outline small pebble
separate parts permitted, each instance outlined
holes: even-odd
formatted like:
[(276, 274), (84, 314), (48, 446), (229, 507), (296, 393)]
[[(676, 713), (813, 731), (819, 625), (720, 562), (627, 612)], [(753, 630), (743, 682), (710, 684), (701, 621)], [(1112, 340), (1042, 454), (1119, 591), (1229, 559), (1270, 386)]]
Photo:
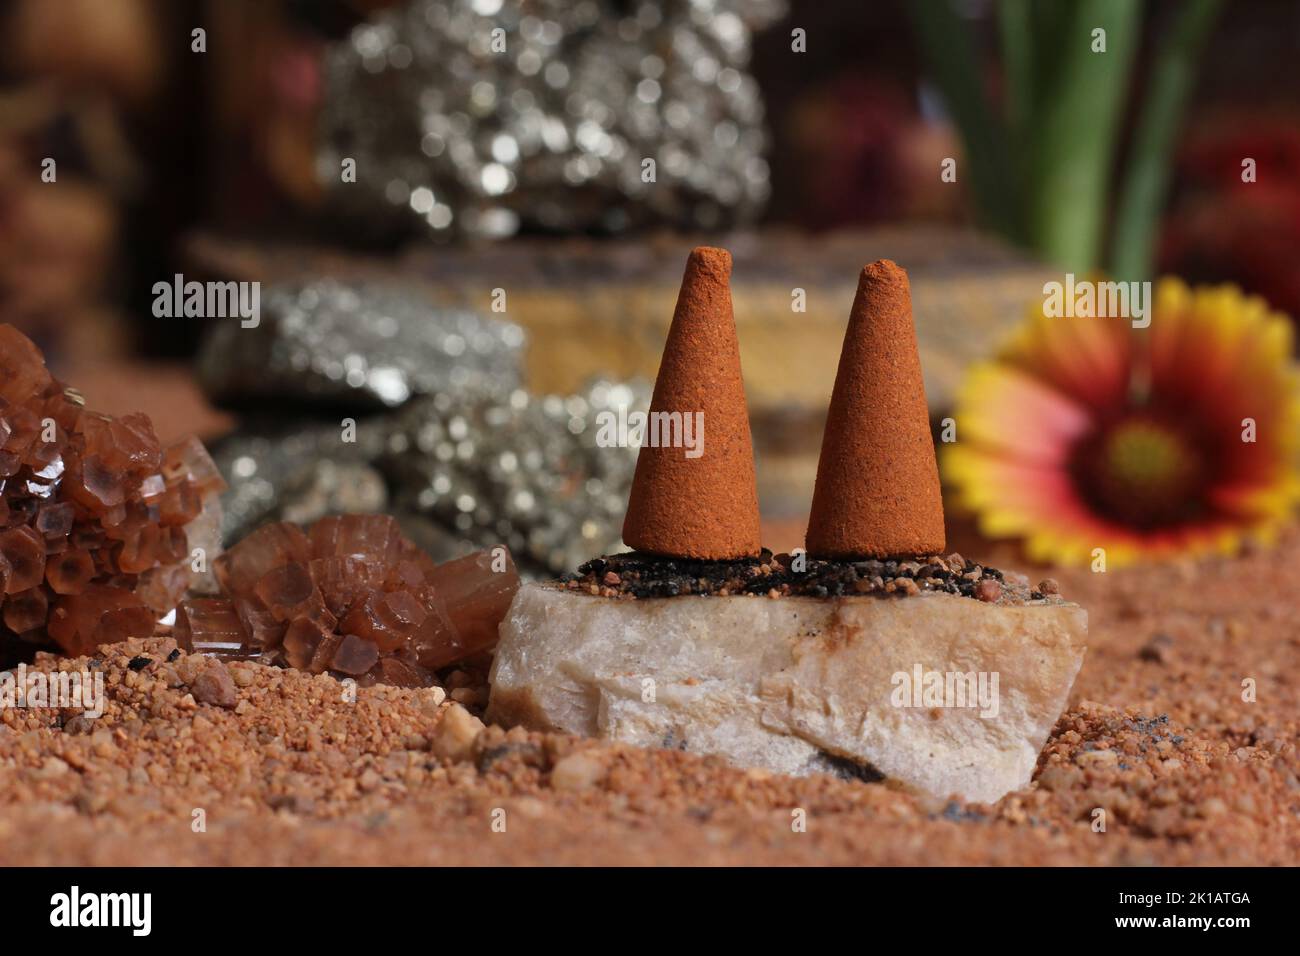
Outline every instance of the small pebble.
[(586, 789), (597, 784), (605, 775), (604, 765), (597, 759), (580, 751), (564, 757), (552, 767), (551, 784), (555, 790), (573, 791)]
[(1138, 657), (1142, 660), (1157, 663), (1167, 663), (1175, 641), (1165, 633), (1156, 633), (1138, 650)]
[(235, 683), (224, 663), (217, 661), (211, 661), (208, 666), (198, 675), (190, 685), (192, 694), (197, 702), (225, 708), (233, 708), (237, 702), (238, 697)]
[(432, 737), (432, 749), (435, 755), (445, 760), (456, 762), (468, 760), (472, 754), (474, 740), (484, 727), (484, 723), (459, 704), (455, 703), (444, 710)]

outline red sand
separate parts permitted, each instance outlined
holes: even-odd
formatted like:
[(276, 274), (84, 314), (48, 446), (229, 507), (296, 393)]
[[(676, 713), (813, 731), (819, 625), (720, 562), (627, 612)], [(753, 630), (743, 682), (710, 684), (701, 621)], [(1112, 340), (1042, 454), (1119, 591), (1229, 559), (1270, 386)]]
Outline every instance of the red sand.
[[(141, 647), (117, 646), (107, 658), (111, 703), (103, 718), (90, 724), (50, 712), (6, 710), (0, 719), (0, 864), (175, 863), (442, 865), (579, 863), (772, 864), (1295, 864), (1300, 861), (1300, 763), (1295, 746), (1300, 723), (1300, 645), (1292, 596), (1300, 592), (1300, 532), (1271, 555), (1101, 574), (1054, 572), (1063, 593), (1091, 610), (1091, 647), (1068, 709), (1048, 741), (1033, 784), (989, 807), (908, 795), (884, 786), (822, 777), (799, 779), (735, 770), (713, 759), (491, 729), (481, 733), (463, 709), (439, 701), (442, 690), (362, 689), (350, 705), (332, 678), (238, 664), (229, 667), (236, 689), (233, 709), (202, 702), (223, 685), (200, 658), (162, 662), (166, 645), (143, 650), (152, 660), (137, 673), (125, 666)], [(477, 708), (483, 699), (471, 676), (457, 675), (451, 694)], [(970, 556), (1013, 569), (1011, 555), (961, 547)], [(1256, 681), (1257, 702), (1243, 702), (1241, 680)], [(807, 811), (807, 833), (790, 827), (794, 809)], [(206, 832), (192, 830), (195, 808), (206, 811)], [(1106, 832), (1092, 829), (1096, 809), (1106, 811)], [(504, 809), (505, 833), (492, 829)]]

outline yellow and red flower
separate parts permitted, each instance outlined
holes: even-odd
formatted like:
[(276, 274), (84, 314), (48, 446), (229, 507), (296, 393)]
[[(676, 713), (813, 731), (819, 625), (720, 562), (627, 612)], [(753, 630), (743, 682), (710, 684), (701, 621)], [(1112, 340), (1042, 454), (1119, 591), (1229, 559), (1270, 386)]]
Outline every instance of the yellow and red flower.
[(1104, 548), (1108, 565), (1187, 554), (1235, 552), (1246, 540), (1270, 542), (1300, 502), (1300, 377), (1292, 360), (1292, 327), (1285, 317), (1231, 286), (1191, 289), (1176, 279), (1157, 283), (1149, 328), (1135, 329), (1127, 318), (1056, 318), (1037, 310), (994, 360), (973, 367), (957, 399), (955, 443), (943, 446), (942, 469), (958, 505), (974, 513), (985, 536), (1021, 538), (1031, 559), (1076, 564), (1091, 561), (1096, 548)]

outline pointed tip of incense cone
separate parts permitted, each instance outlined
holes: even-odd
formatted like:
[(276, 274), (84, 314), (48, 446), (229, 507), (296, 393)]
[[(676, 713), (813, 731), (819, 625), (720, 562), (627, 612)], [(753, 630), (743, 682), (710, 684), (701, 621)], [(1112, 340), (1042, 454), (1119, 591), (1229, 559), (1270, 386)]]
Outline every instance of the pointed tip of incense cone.
[(721, 248), (704, 246), (699, 246), (692, 249), (688, 257), (687, 268), (687, 273), (694, 271), (724, 284), (729, 283), (732, 266), (732, 257), (729, 251)]
[(729, 284), (731, 257), (727, 250), (698, 246), (689, 256), (656, 381), (646, 432), (638, 459), (623, 530), (623, 542), (633, 549), (664, 555), (715, 560), (757, 556), (761, 550), (756, 482), (751, 438)]
[(863, 267), (845, 338), (824, 434), (806, 542), (810, 556), (826, 558), (887, 557), (942, 552), (945, 542), (943, 506), (912, 314), (908, 274), (891, 260), (880, 260)]

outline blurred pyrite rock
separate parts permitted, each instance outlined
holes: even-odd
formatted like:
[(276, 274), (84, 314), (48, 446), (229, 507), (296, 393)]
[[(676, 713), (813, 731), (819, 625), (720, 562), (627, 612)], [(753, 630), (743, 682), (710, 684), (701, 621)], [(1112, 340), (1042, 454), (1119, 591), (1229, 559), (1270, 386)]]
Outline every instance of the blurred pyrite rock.
[(617, 383), (600, 380), (573, 396), (535, 395), (521, 389), (472, 403), (457, 403), (444, 396), (411, 403), (397, 415), (381, 468), (391, 479), (398, 507), (421, 514), (479, 544), (504, 543), (518, 559), (553, 575), (577, 566), (592, 554), (620, 550), (624, 508), (636, 464), (637, 447), (603, 447), (597, 439), (602, 419), (618, 417), (620, 409), (645, 411), (650, 401), (646, 383)]
[[(755, 219), (770, 192), (762, 100), (748, 68), (751, 32), (782, 16), (785, 0), (682, 0), (637, 4), (606, 0), (537, 0), (518, 4), (496, 0), (416, 0), (358, 27), (327, 54), (323, 137), (317, 168), (338, 212), (378, 235), (412, 224), (433, 235), (501, 237), (525, 227), (556, 231), (615, 231), (646, 224), (708, 229), (743, 224)], [(344, 178), (344, 163), (355, 160), (355, 182)]]
[(218, 468), (230, 485), (224, 499), (222, 538), (233, 545), (265, 521), (282, 520), (305, 524), (331, 513), (365, 513), (386, 511), (388, 495), (380, 477), (368, 463), (380, 454), (384, 446), (385, 430), (368, 427), (376, 418), (363, 420), (355, 442), (341, 442), (339, 425), (300, 420), (274, 421), (259, 418), (243, 423), (238, 432), (217, 442), (211, 452)]
[(210, 397), (248, 412), (239, 431), (216, 445), (213, 456), (229, 483), (222, 536), (232, 545), (267, 520), (307, 522), (332, 513), (392, 512), (415, 541), (443, 560), (464, 552), (467, 544), (509, 547), (523, 571), (556, 574), (591, 556), (619, 549), (623, 509), (638, 449), (597, 445), (600, 416), (646, 409), (650, 396), (645, 384), (595, 380), (569, 395), (536, 395), (521, 387), (524, 333), (516, 326), (468, 310), (430, 306), (416, 287), (319, 279), (269, 287), (260, 324), (246, 329), (234, 320), (217, 326), (200, 356), (201, 377)]
[(433, 307), (414, 290), (393, 284), (347, 284), (324, 280), (269, 286), (263, 297), (261, 321), (249, 328), (235, 321), (216, 325), (199, 358), (199, 375), (208, 394), (218, 401), (254, 399), (258, 396), (304, 400), (344, 400), (362, 410), (399, 406), (413, 396), (450, 388), (472, 391), (519, 384), (524, 332), (516, 325), (481, 317), (471, 310)]
[(537, 396), (523, 389), (458, 395), (445, 391), (413, 401), (395, 412), (358, 419), (354, 442), (342, 441), (340, 426), (312, 420), (249, 425), (214, 446), (215, 461), (229, 482), (222, 536), (232, 544), (268, 520), (311, 521), (325, 514), (392, 511), (408, 534), (440, 560), (465, 552), (465, 542), (484, 547), (506, 544), (524, 572), (555, 575), (596, 554), (620, 550), (623, 511), (636, 460), (636, 447), (602, 447), (596, 442), (602, 414), (647, 409), (650, 391), (646, 382), (620, 383), (599, 380), (571, 396)]

